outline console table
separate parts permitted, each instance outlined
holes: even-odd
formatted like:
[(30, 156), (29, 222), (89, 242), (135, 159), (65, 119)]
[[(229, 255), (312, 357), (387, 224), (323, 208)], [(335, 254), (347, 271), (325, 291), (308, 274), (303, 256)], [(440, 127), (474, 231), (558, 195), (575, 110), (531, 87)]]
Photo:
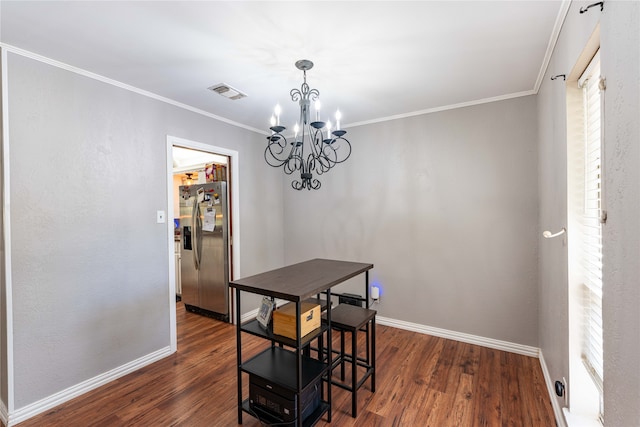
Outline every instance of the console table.
[[(326, 412), (327, 420), (331, 423), (331, 374), (330, 363), (303, 355), (302, 349), (313, 340), (326, 332), (327, 340), (328, 354), (332, 354), (331, 343), (331, 309), (327, 310), (326, 321), (317, 329), (302, 337), (300, 324), (301, 304), (304, 300), (323, 292), (327, 293), (327, 301), (331, 300), (331, 288), (336, 285), (365, 272), (366, 301), (369, 297), (369, 270), (373, 268), (373, 264), (351, 262), (323, 259), (314, 259), (230, 282), (230, 287), (234, 288), (236, 293), (237, 374), (238, 412), (238, 423), (242, 424), (243, 411), (255, 416), (250, 406), (249, 399), (243, 399), (243, 372), (262, 380), (272, 382), (278, 386), (290, 391), (297, 396), (295, 418), (290, 424), (300, 426), (314, 426)], [(297, 329), (296, 340), (274, 334), (271, 326), (264, 330), (255, 319), (241, 324), (241, 292), (247, 292), (294, 302), (296, 306)], [(310, 414), (303, 415), (303, 403), (300, 395), (309, 387), (322, 381), (325, 376), (328, 385), (326, 396), (322, 392), (322, 400), (319, 406)], [(242, 359), (242, 333), (246, 333), (269, 340), (272, 344), (263, 351), (246, 361)], [(266, 420), (272, 423), (281, 421), (275, 418)], [(285, 345), (293, 350), (285, 349)]]

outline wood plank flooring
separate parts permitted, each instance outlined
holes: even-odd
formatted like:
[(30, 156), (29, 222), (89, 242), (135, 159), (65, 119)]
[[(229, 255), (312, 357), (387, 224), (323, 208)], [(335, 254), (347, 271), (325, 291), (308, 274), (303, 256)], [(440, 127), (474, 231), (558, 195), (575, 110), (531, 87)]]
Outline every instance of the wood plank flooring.
[[(333, 387), (333, 423), (319, 422), (317, 426), (504, 426), (533, 427), (556, 426), (552, 409), (538, 359), (383, 326), (377, 325), (377, 364), (376, 393), (371, 393), (367, 381), (359, 391), (357, 420), (351, 417), (351, 398), (349, 392)], [(178, 352), (166, 358), (23, 422), (19, 427), (64, 426), (237, 426), (235, 326), (187, 312), (180, 302), (177, 311), (178, 327)], [(266, 341), (243, 335), (244, 355), (249, 356), (264, 348)], [(260, 427), (260, 422), (249, 415), (243, 414), (243, 426)]]

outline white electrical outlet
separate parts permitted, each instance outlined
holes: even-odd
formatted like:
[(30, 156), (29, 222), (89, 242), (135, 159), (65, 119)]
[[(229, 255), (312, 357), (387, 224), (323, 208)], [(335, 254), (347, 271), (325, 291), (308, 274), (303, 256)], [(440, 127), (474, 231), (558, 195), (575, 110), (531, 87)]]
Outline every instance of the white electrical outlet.
[(165, 211), (160, 210), (158, 211), (157, 212), (157, 223), (165, 223)]

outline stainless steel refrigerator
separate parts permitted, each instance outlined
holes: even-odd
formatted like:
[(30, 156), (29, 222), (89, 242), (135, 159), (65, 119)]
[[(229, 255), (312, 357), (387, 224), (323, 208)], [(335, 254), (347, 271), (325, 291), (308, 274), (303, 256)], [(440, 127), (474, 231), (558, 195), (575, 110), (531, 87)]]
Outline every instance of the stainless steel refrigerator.
[(225, 321), (229, 320), (229, 259), (228, 234), (227, 189), (225, 181), (180, 187), (181, 267), (182, 299), (187, 310), (217, 318)]

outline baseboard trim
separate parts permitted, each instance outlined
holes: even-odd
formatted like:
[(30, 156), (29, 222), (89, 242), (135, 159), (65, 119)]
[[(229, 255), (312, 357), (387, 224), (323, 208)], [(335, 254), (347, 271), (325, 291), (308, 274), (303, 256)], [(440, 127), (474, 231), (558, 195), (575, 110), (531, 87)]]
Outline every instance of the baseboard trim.
[(8, 426), (8, 411), (6, 406), (4, 402), (2, 401), (0, 401), (0, 420), (4, 425)]
[[(256, 318), (259, 310), (259, 308), (255, 309), (245, 313), (241, 316), (241, 323), (243, 323), (247, 321), (252, 320)], [(275, 299), (276, 307), (280, 307), (285, 304), (289, 302), (290, 301), (279, 299)], [(235, 324), (235, 319), (233, 319), (233, 320)]]
[(63, 403), (134, 371), (170, 355), (171, 353), (170, 345), (161, 349), (128, 363), (61, 391), (38, 401), (23, 407), (6, 416), (3, 422), (9, 427), (19, 423)]
[(556, 397), (555, 392), (554, 382), (552, 380), (549, 372), (543, 355), (542, 350), (539, 350), (539, 359), (544, 378), (547, 388), (548, 393), (551, 401), (556, 421), (557, 427), (567, 427), (563, 411)]
[[(380, 316), (376, 316), (376, 322), (379, 324), (396, 328), (440, 337), (500, 350), (514, 353), (537, 358), (540, 353), (537, 347), (530, 346), (504, 341), (464, 333), (433, 327), (389, 318)], [(258, 308), (241, 315), (241, 321), (244, 322), (255, 318), (258, 312)]]
[(535, 347), (468, 334), (439, 328), (398, 320), (380, 316), (377, 316), (375, 321), (379, 324), (416, 332), (440, 337), (500, 350), (537, 358), (539, 355), (539, 349)]
[(243, 323), (249, 320), (251, 320), (257, 317), (258, 312), (258, 308), (255, 309), (243, 314), (241, 317), (241, 322)]

